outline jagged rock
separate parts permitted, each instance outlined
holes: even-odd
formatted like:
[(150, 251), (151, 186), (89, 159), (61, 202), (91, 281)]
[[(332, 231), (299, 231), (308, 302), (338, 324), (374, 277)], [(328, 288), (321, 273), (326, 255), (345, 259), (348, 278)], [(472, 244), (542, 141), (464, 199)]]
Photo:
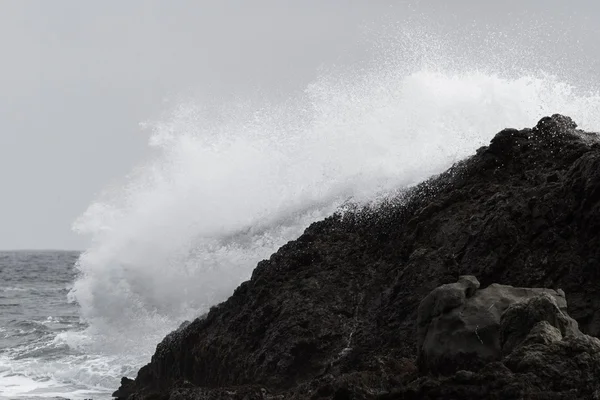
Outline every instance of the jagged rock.
[[(517, 303), (510, 306), (503, 314), (501, 320), (501, 347), (503, 354), (508, 354), (528, 336), (536, 324), (544, 322), (557, 329), (561, 336), (574, 335), (580, 335), (581, 333), (578, 328), (577, 322), (563, 312), (566, 308), (560, 309), (555, 297), (544, 293), (525, 302)], [(547, 332), (552, 336), (554, 334)], [(560, 298), (564, 301), (564, 297)]]
[[(556, 115), (541, 120), (534, 129), (507, 129), (497, 134), (488, 146), (443, 173), (375, 207), (357, 207), (311, 225), (298, 240), (290, 242), (256, 267), (250, 280), (242, 284), (230, 298), (161, 343), (149, 364), (141, 369), (136, 379), (118, 397), (136, 399), (194, 398), (192, 393), (229, 387), (262, 387), (275, 395), (297, 398), (341, 398), (464, 399), (487, 398), (592, 399), (600, 377), (596, 341), (586, 336), (568, 335), (558, 342), (543, 325), (535, 325), (528, 335), (505, 359), (443, 377), (421, 376), (403, 360), (416, 360), (419, 339), (417, 324), (418, 305), (436, 286), (456, 282), (459, 276), (473, 274), (488, 291), (495, 284), (565, 290), (569, 315), (579, 323), (580, 330), (587, 335), (600, 335), (600, 212), (600, 145), (596, 134), (581, 132), (570, 119)], [(482, 289), (466, 300), (472, 301)], [(549, 335), (538, 335), (536, 328)]]
[[(488, 363), (475, 371), (460, 370), (445, 376), (425, 376), (414, 380), (402, 387), (376, 397), (381, 400), (405, 399), (459, 399), (463, 400), (476, 399), (558, 399), (556, 400), (600, 399), (600, 340), (583, 334), (574, 328), (570, 323), (564, 324), (566, 316), (559, 310), (553, 297), (543, 293), (523, 303), (517, 303), (509, 307), (505, 314), (524, 313), (522, 321), (527, 325), (532, 321), (541, 317), (553, 320), (556, 325), (562, 326), (567, 333), (564, 337), (560, 329), (546, 320), (535, 323), (524, 339), (516, 344), (511, 353), (501, 360)], [(508, 330), (515, 329), (518, 337), (523, 328), (512, 323), (517, 321), (509, 316), (507, 325), (502, 328)]]
[(168, 400), (276, 400), (278, 396), (273, 396), (269, 395), (266, 389), (259, 387), (247, 386), (245, 387), (213, 388), (175, 388), (170, 394)]
[(563, 292), (550, 289), (530, 288), (517, 288), (505, 285), (493, 284), (483, 290), (477, 290), (479, 283), (474, 276), (462, 276), (457, 283), (443, 285), (435, 289), (420, 303), (418, 318), (418, 363), (423, 372), (450, 373), (463, 369), (477, 369), (489, 362), (499, 361), (503, 353), (508, 353), (525, 338), (535, 323), (542, 321), (547, 321), (560, 328), (563, 334), (579, 332), (575, 321), (563, 314), (560, 308), (566, 311), (567, 305)]
[(517, 345), (510, 349), (510, 351), (505, 351), (505, 354), (510, 354), (514, 348), (514, 347), (530, 345), (531, 344), (541, 344), (548, 345), (555, 342), (562, 340), (563, 336), (560, 330), (545, 320), (543, 320), (535, 324), (524, 339)]
[(133, 380), (126, 377), (121, 378), (121, 384), (118, 390), (115, 391), (112, 395), (113, 397), (125, 399), (129, 398), (129, 397), (134, 391), (134, 382)]

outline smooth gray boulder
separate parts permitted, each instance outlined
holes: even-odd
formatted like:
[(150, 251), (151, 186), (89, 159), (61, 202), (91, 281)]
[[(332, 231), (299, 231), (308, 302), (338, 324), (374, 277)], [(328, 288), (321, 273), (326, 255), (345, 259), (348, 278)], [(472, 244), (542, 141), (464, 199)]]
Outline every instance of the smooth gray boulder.
[[(562, 336), (579, 332), (575, 321), (566, 315), (567, 302), (563, 291), (543, 288), (524, 288), (495, 284), (479, 290), (479, 283), (474, 276), (461, 276), (457, 283), (439, 286), (423, 299), (418, 310), (418, 363), (421, 371), (444, 374), (462, 370), (474, 370), (490, 362), (501, 360), (504, 355), (525, 339), (537, 322), (547, 321), (551, 326), (557, 327)], [(508, 313), (502, 326), (503, 314), (510, 309)]]
[(446, 284), (436, 288), (422, 300), (419, 306), (417, 318), (418, 342), (418, 347), (421, 347), (426, 336), (430, 324), (433, 319), (453, 309), (460, 307), (465, 303), (466, 299), (471, 297), (480, 286), (479, 282), (474, 276), (467, 275), (459, 277), (458, 281), (454, 283)]

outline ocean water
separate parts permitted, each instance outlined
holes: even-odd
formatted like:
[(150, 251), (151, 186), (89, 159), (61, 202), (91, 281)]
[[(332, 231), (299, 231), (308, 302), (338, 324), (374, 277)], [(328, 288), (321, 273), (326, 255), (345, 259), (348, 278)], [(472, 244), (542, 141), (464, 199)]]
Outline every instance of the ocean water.
[(404, 38), (388, 55), (356, 70), (326, 70), (301, 92), (275, 103), (251, 97), (225, 104), (199, 103), (193, 100), (177, 103), (161, 118), (144, 123), (154, 155), (97, 198), (72, 226), (78, 232), (91, 237), (91, 245), (80, 254), (63, 252), (0, 252), (0, 399), (35, 398), (108, 399), (122, 376), (134, 377), (140, 367), (149, 361), (159, 340), (182, 322), (203, 314), (210, 306), (227, 298), (239, 283), (249, 278), (256, 263), (299, 235), (311, 222), (326, 217), (348, 202), (373, 202), (440, 172), (488, 143), (495, 133), (506, 127), (532, 127), (541, 117), (559, 112), (570, 116), (584, 129), (600, 132), (600, 95), (592, 89), (575, 87), (572, 80), (537, 69), (511, 68), (496, 63), (496, 68), (481, 68), (485, 63), (448, 56), (424, 34)]
[[(76, 275), (75, 263), (79, 255), (79, 252), (47, 251), (20, 251), (16, 252), (0, 252), (0, 399), (23, 398), (56, 397), (76, 395), (94, 395), (99, 391), (104, 392), (108, 389), (91, 389), (79, 381), (75, 373), (71, 378), (68, 373), (78, 361), (84, 359), (88, 356), (67, 344), (61, 337), (67, 332), (80, 332), (88, 326), (81, 320), (78, 306), (67, 300), (67, 294), (72, 286)], [(80, 371), (79, 376), (84, 375), (86, 371)]]

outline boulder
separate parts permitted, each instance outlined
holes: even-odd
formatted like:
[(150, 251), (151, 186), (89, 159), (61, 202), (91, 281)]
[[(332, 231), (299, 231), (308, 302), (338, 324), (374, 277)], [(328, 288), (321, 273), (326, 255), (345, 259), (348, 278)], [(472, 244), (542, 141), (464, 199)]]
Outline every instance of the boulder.
[[(560, 291), (518, 288), (499, 285), (492, 285), (467, 298), (459, 305), (452, 308), (441, 306), (447, 311), (432, 318), (426, 334), (428, 340), (433, 329), (438, 343), (425, 341), (421, 354), (430, 357), (420, 363), (436, 374), (425, 374), (409, 382), (404, 387), (376, 397), (381, 400), (402, 399), (444, 399), (541, 399), (572, 400), (587, 399), (600, 400), (600, 340), (580, 332), (576, 322), (566, 312), (564, 294)], [(444, 299), (439, 293), (447, 290), (451, 291), (462, 285), (442, 285), (429, 294), (422, 304), (431, 304), (431, 298)], [(495, 322), (486, 326), (489, 330), (486, 339), (467, 328), (479, 319), (485, 323)], [(498, 327), (497, 313), (493, 312), (494, 319), (483, 305), (491, 298), (502, 303), (497, 310), (502, 310)], [(457, 340), (456, 335), (478, 338), (470, 343), (465, 339)], [(444, 332), (436, 331), (445, 326), (450, 331)], [(475, 305), (471, 304), (477, 297), (481, 302)], [(433, 357), (429, 354), (432, 350), (436, 352)], [(444, 319), (444, 324), (435, 324)], [(441, 350), (446, 352), (440, 357)]]
[(418, 343), (418, 348), (421, 348), (426, 337), (429, 326), (433, 319), (456, 308), (463, 306), (467, 299), (471, 297), (480, 286), (479, 281), (473, 276), (460, 276), (457, 282), (443, 285), (435, 289), (422, 300), (419, 306), (417, 315)]
[(419, 306), (417, 321), (418, 351), (418, 365), (423, 372), (450, 373), (463, 369), (477, 369), (487, 363), (500, 360), (503, 354), (509, 352), (524, 339), (537, 322), (546, 321), (557, 327), (563, 335), (579, 332), (576, 321), (565, 315), (567, 307), (564, 292), (541, 288), (521, 288), (505, 285), (493, 284), (484, 289), (477, 290), (479, 283), (474, 276), (462, 276), (457, 283), (443, 285), (435, 289), (423, 299)]

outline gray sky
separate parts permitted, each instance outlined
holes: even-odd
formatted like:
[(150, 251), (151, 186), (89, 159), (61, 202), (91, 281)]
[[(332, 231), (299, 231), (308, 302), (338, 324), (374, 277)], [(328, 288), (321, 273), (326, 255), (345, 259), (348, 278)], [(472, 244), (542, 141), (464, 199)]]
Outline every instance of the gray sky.
[(308, 0), (238, 1), (130, 0), (124, 1), (0, 0), (0, 210), (0, 249), (35, 248), (82, 249), (87, 241), (71, 232), (71, 224), (104, 187), (123, 176), (148, 155), (147, 136), (138, 126), (139, 122), (157, 118), (165, 109), (164, 99), (182, 96), (242, 96), (260, 88), (265, 92), (280, 95), (300, 90), (315, 77), (320, 66), (351, 65), (369, 57), (370, 48), (365, 40), (364, 27), (393, 23), (416, 15), (442, 30), (465, 32), (474, 21), (483, 26), (502, 26), (516, 20), (554, 27), (539, 33), (553, 50), (539, 52), (550, 64), (558, 52), (569, 68), (577, 68), (590, 79), (597, 78), (600, 57), (599, 38), (600, 5), (595, 1), (448, 1)]

